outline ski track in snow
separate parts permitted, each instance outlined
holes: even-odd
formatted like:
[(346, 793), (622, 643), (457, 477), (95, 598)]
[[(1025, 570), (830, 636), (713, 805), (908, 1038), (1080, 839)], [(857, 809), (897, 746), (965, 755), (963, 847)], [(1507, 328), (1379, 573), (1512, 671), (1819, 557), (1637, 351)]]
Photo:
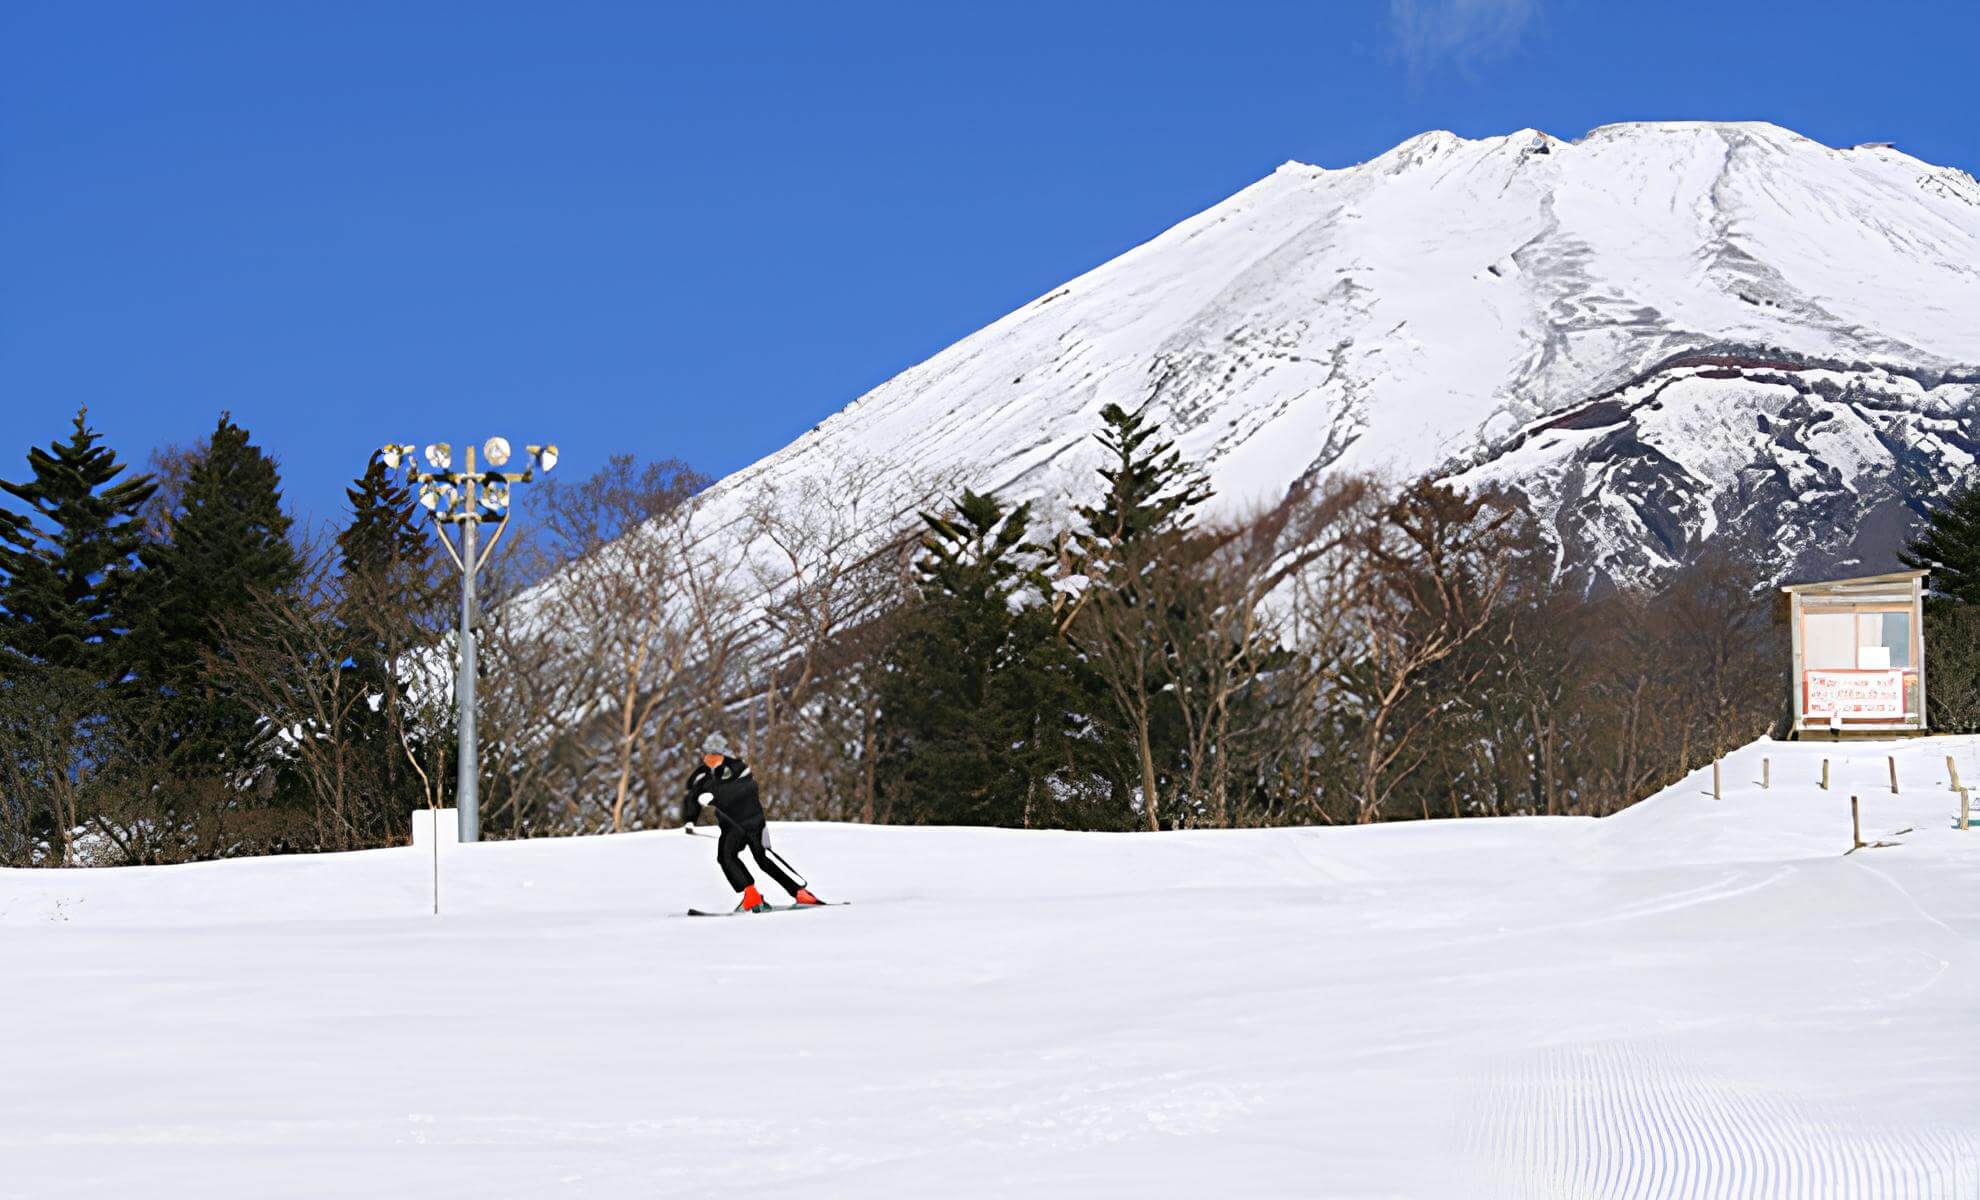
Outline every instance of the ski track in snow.
[(1477, 1099), (1481, 1117), (1470, 1134), (1481, 1172), (1511, 1197), (1603, 1197), (1615, 1200), (1667, 1200), (1745, 1197), (1820, 1200), (1866, 1197), (1963, 1197), (1980, 1194), (1980, 1138), (1969, 1127), (1883, 1127), (1829, 1114), (1792, 1096), (1715, 1076), (1659, 1042), (1595, 1042), (1548, 1050), (1505, 1065)]

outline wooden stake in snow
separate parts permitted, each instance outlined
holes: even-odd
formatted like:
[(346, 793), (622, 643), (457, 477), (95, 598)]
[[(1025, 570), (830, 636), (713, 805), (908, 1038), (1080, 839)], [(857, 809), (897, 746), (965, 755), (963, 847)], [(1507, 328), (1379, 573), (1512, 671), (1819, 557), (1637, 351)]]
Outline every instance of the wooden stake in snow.
[(1959, 790), (1960, 800), (1960, 807), (1958, 829), (1967, 831), (1970, 827), (1970, 799), (1968, 790), (1962, 786)]
[(1713, 784), (1712, 795), (1715, 800), (1721, 799), (1721, 760), (1714, 759), (1713, 768)]
[(1822, 761), (1821, 781), (1820, 786), (1823, 790), (1828, 790), (1830, 786), (1830, 769), (1829, 760), (1825, 758)]
[(1955, 760), (1952, 755), (1946, 755), (1946, 761), (1948, 772), (1950, 789), (1954, 791), (1962, 791)]
[(1890, 791), (1895, 795), (1899, 793), (1897, 769), (1894, 755), (1889, 755), (1887, 761), (1889, 766), (1890, 784)]
[(1770, 790), (1770, 757), (1763, 757), (1763, 767), (1761, 785), (1763, 790)]
[(1860, 838), (1860, 825), (1858, 797), (1852, 794), (1851, 799), (1852, 831), (1852, 850), (1865, 847)]

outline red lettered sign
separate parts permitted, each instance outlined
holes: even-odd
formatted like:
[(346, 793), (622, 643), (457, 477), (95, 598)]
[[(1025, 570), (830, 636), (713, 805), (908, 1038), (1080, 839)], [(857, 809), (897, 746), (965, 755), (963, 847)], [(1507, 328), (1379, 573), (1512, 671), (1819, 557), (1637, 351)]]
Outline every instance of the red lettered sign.
[(1804, 714), (1808, 717), (1830, 717), (1898, 720), (1905, 716), (1905, 693), (1903, 672), (1898, 670), (1882, 671), (1810, 670), (1804, 672)]

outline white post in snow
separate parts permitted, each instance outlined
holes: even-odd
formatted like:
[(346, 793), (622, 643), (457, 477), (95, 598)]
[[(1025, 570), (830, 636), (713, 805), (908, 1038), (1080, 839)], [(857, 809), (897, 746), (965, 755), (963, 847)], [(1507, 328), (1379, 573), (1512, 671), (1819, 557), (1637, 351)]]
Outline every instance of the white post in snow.
[(414, 847), (424, 847), (443, 843), (450, 846), (459, 844), (459, 832), (456, 809), (449, 808), (419, 808), (413, 810), (411, 823)]
[(439, 914), (439, 870), (440, 848), (443, 842), (451, 847), (460, 844), (460, 826), (456, 810), (451, 808), (423, 808), (413, 810), (412, 820), (413, 846), (429, 846), (432, 866), (432, 891), (433, 913)]
[(1713, 765), (1713, 784), (1712, 795), (1715, 800), (1721, 799), (1721, 760), (1715, 759)]
[(1890, 789), (1893, 795), (1899, 794), (1899, 788), (1897, 770), (1894, 754), (1886, 757), (1889, 765), (1890, 783)]
[(1950, 790), (1958, 792), (1962, 790), (1957, 770), (1956, 762), (1953, 755), (1945, 755), (1948, 772)]
[(1770, 790), (1770, 757), (1763, 757), (1763, 767), (1761, 785), (1763, 790)]

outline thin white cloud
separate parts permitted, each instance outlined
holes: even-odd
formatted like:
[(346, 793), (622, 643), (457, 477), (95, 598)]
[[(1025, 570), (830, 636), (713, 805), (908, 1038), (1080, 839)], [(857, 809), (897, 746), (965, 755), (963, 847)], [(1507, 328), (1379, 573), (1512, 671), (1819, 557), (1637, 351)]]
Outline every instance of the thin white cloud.
[(1399, 53), (1415, 76), (1447, 63), (1464, 69), (1514, 52), (1539, 12), (1541, 0), (1390, 0), (1391, 25)]

